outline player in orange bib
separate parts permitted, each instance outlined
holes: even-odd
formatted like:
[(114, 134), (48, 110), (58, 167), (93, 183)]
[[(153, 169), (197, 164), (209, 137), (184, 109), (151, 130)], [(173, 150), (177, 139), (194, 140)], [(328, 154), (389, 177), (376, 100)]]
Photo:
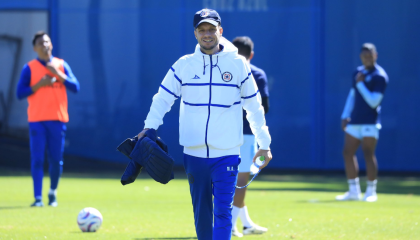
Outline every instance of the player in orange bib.
[(29, 127), (31, 158), (31, 172), (33, 180), (35, 202), (30, 206), (37, 207), (42, 207), (42, 186), (44, 157), (45, 147), (48, 151), (49, 161), (49, 171), (51, 183), (49, 194), (49, 206), (57, 207), (57, 202), (56, 195), (58, 183), (62, 172), (64, 143), (66, 128), (66, 124), (69, 120), (67, 105), (67, 89), (75, 93), (79, 91), (79, 84), (76, 78), (73, 74), (68, 64), (63, 60), (52, 56), (52, 52), (53, 46), (49, 37), (46, 33), (41, 31), (36, 33), (32, 41), (34, 50), (37, 54), (39, 58), (29, 61), (23, 68), (17, 88), (17, 95), (18, 99), (28, 98), (28, 110), (27, 108)]

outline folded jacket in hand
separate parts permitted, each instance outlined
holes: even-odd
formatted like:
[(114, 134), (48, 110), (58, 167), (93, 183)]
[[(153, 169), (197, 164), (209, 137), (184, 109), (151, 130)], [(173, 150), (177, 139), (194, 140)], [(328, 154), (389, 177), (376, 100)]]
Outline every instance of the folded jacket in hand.
[(124, 185), (134, 182), (143, 167), (145, 168), (147, 173), (156, 181), (165, 184), (174, 178), (173, 168), (174, 166), (174, 160), (168, 153), (168, 149), (166, 144), (161, 139), (157, 137), (156, 130), (150, 128), (141, 139), (137, 141), (137, 137), (131, 139), (127, 139), (117, 147), (117, 150), (121, 152), (132, 160), (128, 165), (121, 179), (121, 183)]

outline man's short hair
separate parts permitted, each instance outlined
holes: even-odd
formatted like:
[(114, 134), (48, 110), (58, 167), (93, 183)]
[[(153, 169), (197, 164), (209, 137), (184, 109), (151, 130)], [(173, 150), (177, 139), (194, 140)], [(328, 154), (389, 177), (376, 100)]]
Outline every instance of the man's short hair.
[(33, 38), (32, 42), (33, 46), (35, 46), (36, 40), (41, 37), (45, 35), (47, 35), (49, 38), (49, 35), (44, 31), (39, 31), (37, 32), (36, 32)]
[(232, 42), (238, 49), (238, 54), (242, 55), (243, 56), (248, 60), (253, 50), (254, 44), (250, 37), (244, 36), (240, 36), (242, 37), (236, 37)]
[(377, 52), (376, 50), (376, 46), (372, 43), (364, 43), (361, 48), (361, 52), (366, 50), (367, 51), (372, 51), (370, 52), (375, 53)]

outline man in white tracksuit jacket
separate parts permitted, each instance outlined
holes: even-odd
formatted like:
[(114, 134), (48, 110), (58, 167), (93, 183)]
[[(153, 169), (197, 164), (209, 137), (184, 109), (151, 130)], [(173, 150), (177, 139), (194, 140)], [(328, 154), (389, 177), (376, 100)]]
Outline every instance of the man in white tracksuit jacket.
[[(216, 11), (209, 9), (204, 9), (197, 12), (194, 17), (194, 34), (199, 42), (193, 54), (183, 56), (171, 67), (160, 86), (158, 93), (153, 97), (153, 101), (145, 123), (144, 129), (139, 135), (140, 139), (149, 128), (157, 129), (163, 122), (163, 117), (170, 109), (176, 99), (181, 98), (180, 116), (179, 123), (180, 144), (184, 147), (184, 165), (189, 181), (198, 240), (214, 239), (223, 240), (231, 238), (231, 215), (233, 199), (238, 171), (240, 147), (243, 143), (242, 107), (246, 110), (248, 121), (260, 147), (255, 155), (254, 160), (259, 156), (264, 156), (266, 161), (261, 169), (267, 165), (272, 158), (270, 150), (271, 138), (265, 122), (264, 113), (258, 88), (245, 58), (239, 55), (236, 47), (222, 36), (223, 30), (220, 17)], [(213, 209), (214, 211), (214, 225), (213, 222)]]

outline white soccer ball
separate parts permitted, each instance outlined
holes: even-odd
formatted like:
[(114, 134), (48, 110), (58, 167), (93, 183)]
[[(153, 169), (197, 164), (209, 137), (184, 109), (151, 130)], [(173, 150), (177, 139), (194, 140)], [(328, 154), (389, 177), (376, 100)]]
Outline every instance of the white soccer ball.
[(77, 222), (80, 229), (84, 232), (96, 232), (100, 227), (102, 223), (103, 219), (103, 218), (100, 212), (96, 209), (91, 207), (89, 207), (82, 209), (79, 213), (77, 218)]

